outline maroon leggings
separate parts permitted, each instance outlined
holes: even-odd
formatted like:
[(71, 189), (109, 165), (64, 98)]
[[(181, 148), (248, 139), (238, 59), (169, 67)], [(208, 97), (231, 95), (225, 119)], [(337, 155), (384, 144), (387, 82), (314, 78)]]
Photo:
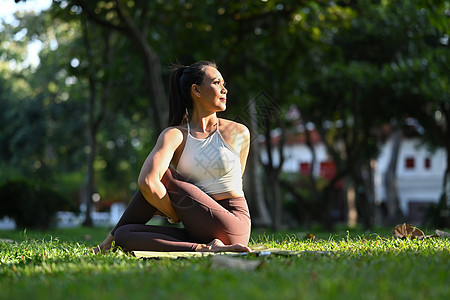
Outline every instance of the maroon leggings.
[(157, 251), (194, 251), (197, 245), (208, 243), (215, 239), (219, 239), (225, 244), (232, 244), (239, 243), (247, 245), (249, 241), (251, 222), (248, 207), (244, 197), (226, 199), (217, 201), (213, 199), (193, 184), (188, 182), (178, 173), (170, 167), (165, 173), (161, 181), (167, 189), (170, 200), (175, 211), (183, 224), (185, 228), (145, 225), (156, 213), (157, 209), (148, 203), (140, 191), (136, 193), (119, 221), (111, 233), (114, 237), (115, 244), (128, 251), (136, 250)]

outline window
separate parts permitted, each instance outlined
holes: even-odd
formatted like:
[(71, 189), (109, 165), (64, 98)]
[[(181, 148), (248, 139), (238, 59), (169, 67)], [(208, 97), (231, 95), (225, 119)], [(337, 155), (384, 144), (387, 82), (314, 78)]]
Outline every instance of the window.
[(415, 165), (415, 159), (412, 157), (407, 157), (405, 160), (405, 168), (408, 169), (414, 169)]
[(311, 168), (311, 164), (307, 162), (304, 162), (300, 163), (300, 173), (304, 175), (309, 175)]
[(424, 164), (424, 168), (427, 170), (431, 169), (431, 159), (427, 157), (426, 159), (425, 157)]

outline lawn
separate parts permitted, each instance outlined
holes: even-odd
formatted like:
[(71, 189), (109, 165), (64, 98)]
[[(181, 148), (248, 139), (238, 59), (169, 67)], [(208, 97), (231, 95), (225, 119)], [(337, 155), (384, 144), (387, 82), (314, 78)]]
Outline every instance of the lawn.
[(450, 238), (406, 239), (394, 239), (387, 230), (376, 233), (364, 234), (360, 232), (345, 231), (334, 233), (315, 233), (317, 239), (306, 239), (306, 232), (295, 232), (271, 234), (260, 232), (253, 232), (251, 246), (261, 245), (270, 248), (305, 251), (295, 256), (274, 255), (262, 256), (251, 255), (233, 258), (244, 262), (257, 261), (259, 267), (249, 270), (219, 267), (214, 261), (217, 256), (182, 259), (138, 259), (119, 250), (102, 255), (85, 254), (86, 250), (102, 240), (108, 230), (101, 228), (55, 229), (47, 233), (28, 231), (0, 231), (0, 238), (14, 240), (0, 242), (0, 299), (221, 299), (450, 299)]

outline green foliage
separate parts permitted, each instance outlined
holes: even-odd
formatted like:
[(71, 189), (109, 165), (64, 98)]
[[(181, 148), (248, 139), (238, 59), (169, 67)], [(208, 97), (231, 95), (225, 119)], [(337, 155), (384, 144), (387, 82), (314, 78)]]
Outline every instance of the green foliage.
[(362, 295), (368, 299), (446, 299), (450, 291), (448, 283), (448, 260), (450, 252), (450, 239), (402, 240), (379, 234), (364, 235), (350, 232), (333, 235), (326, 233), (317, 234), (318, 240), (304, 240), (304, 233), (275, 234), (254, 234), (253, 247), (257, 244), (282, 249), (304, 251), (332, 251), (325, 254), (306, 252), (298, 256), (288, 257), (279, 256), (257, 257), (251, 255), (238, 259), (263, 261), (257, 270), (248, 271), (214, 268), (211, 257), (187, 259), (140, 260), (119, 250), (100, 256), (84, 253), (96, 240), (86, 242), (82, 234), (99, 237), (106, 234), (107, 230), (79, 228), (74, 230), (54, 231), (45, 236), (41, 233), (0, 232), (0, 236), (6, 236), (15, 241), (11, 243), (0, 242), (0, 299), (44, 299), (53, 298), (76, 299), (84, 298), (107, 299), (146, 299), (150, 298), (167, 299), (181, 298), (186, 299), (227, 299), (234, 298), (257, 299), (361, 299)]
[[(280, 114), (293, 103), (300, 108), (302, 121), (314, 123), (328, 143), (328, 152), (337, 163), (338, 174), (349, 177), (350, 169), (363, 165), (378, 154), (378, 129), (395, 118), (400, 124), (405, 117), (416, 118), (427, 133), (421, 136), (434, 145), (450, 148), (448, 135), (449, 95), (449, 2), (421, 0), (395, 1), (312, 1), (306, 0), (229, 1), (209, 0), (204, 3), (174, 0), (160, 1), (128, 1), (119, 1), (161, 63), (166, 86), (170, 62), (188, 64), (201, 59), (215, 59), (229, 85), (229, 107), (223, 117), (245, 117), (243, 110), (247, 103), (262, 91), (271, 96), (280, 107)], [(118, 200), (126, 197), (131, 183), (135, 182), (140, 165), (150, 150), (158, 133), (149, 125), (152, 109), (149, 104), (158, 100), (149, 98), (143, 66), (146, 62), (117, 10), (118, 2), (111, 0), (87, 1), (55, 0), (49, 10), (38, 15), (26, 14), (19, 18), (19, 26), (3, 24), (0, 37), (0, 160), (11, 175), (34, 176), (43, 182), (55, 182), (63, 173), (82, 174), (86, 169), (88, 113), (86, 105), (89, 94), (89, 80), (95, 80), (94, 94), (100, 96), (108, 87), (109, 93), (94, 105), (93, 117), (105, 116), (97, 125), (98, 156), (95, 162), (96, 181), (103, 198)], [(42, 41), (41, 62), (37, 67), (23, 66), (27, 42), (34, 40)], [(85, 42), (92, 44), (90, 54)], [(255, 136), (261, 132), (254, 128)]]
[(2, 202), (0, 213), (0, 217), (7, 216), (14, 219), (18, 228), (34, 228), (45, 229), (53, 225), (55, 213), (59, 210), (74, 210), (67, 198), (56, 192), (48, 187), (23, 180), (6, 181), (0, 188), (0, 198)]

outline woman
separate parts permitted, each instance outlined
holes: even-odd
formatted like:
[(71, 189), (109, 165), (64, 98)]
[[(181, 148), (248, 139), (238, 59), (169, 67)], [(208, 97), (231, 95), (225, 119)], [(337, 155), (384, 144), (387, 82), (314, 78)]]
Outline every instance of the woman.
[[(177, 67), (172, 73), (170, 81), (170, 115), (169, 126), (160, 135), (155, 146), (143, 164), (138, 180), (139, 188), (116, 226), (104, 241), (93, 250), (97, 252), (104, 252), (111, 247), (112, 242), (126, 250), (169, 251), (252, 251), (247, 246), (249, 240), (251, 223), (248, 208), (242, 188), (242, 178), (249, 149), (249, 131), (244, 125), (228, 120), (218, 118), (216, 113), (226, 110), (227, 92), (224, 80), (213, 62), (201, 61), (187, 67)], [(144, 225), (155, 214), (166, 215), (171, 222), (183, 222), (184, 228)], [(188, 115), (188, 109), (193, 112)]]

